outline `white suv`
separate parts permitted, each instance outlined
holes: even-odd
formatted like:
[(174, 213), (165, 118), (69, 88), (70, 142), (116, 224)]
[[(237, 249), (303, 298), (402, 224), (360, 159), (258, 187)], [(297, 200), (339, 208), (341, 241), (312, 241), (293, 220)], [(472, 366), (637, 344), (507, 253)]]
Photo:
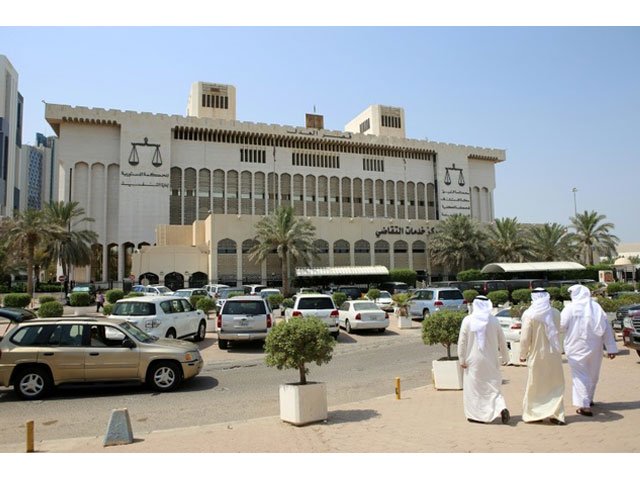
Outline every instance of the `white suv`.
[(204, 312), (193, 307), (188, 299), (174, 296), (148, 296), (146, 297), (135, 297), (118, 300), (115, 304), (109, 319), (118, 320), (127, 320), (149, 334), (159, 338), (188, 338), (192, 337), (197, 341), (204, 340), (207, 327), (206, 316)]
[(294, 297), (294, 306), (285, 310), (285, 321), (293, 317), (302, 316), (302, 317), (315, 316), (321, 319), (327, 326), (332, 336), (337, 339), (339, 335), (339, 312), (335, 305), (331, 296), (326, 294), (299, 294)]
[(217, 318), (217, 327), (218, 345), (220, 349), (228, 349), (228, 341), (245, 341), (264, 340), (271, 329), (274, 322), (272, 313), (267, 302), (263, 298), (253, 295), (251, 296), (237, 296), (226, 300)]
[(150, 285), (146, 286), (142, 285), (137, 285), (132, 288), (132, 292), (141, 293), (146, 296), (168, 295), (172, 295), (173, 291), (166, 286), (158, 285)]

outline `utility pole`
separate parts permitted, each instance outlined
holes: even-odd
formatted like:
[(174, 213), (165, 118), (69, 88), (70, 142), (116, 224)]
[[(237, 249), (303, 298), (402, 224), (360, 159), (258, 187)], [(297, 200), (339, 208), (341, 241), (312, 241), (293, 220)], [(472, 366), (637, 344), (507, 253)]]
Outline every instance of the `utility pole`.
[(573, 187), (572, 190), (574, 198), (574, 215), (577, 216), (577, 207), (576, 192), (579, 190), (575, 187)]

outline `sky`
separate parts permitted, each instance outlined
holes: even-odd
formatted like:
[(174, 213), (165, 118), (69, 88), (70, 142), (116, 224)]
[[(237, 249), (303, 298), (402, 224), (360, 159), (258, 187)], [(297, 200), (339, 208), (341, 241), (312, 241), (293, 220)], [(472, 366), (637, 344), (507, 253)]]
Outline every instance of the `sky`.
[[(495, 218), (515, 217), (522, 223), (556, 222), (568, 226), (574, 212), (595, 211), (614, 224), (613, 232), (623, 243), (640, 242), (638, 191), (640, 120), (640, 28), (626, 25), (629, 17), (603, 26), (554, 26), (554, 21), (539, 22), (548, 26), (509, 26), (509, 20), (487, 26), (469, 24), (460, 26), (395, 24), (386, 26), (374, 15), (371, 26), (337, 16), (336, 25), (293, 17), (286, 22), (252, 21), (243, 26), (152, 26), (164, 23), (151, 16), (149, 26), (103, 26), (88, 16), (85, 28), (82, 16), (69, 23), (67, 17), (58, 17), (60, 26), (34, 15), (0, 25), (0, 53), (7, 56), (19, 74), (19, 90), (25, 99), (23, 142), (34, 144), (36, 132), (54, 135), (44, 118), (44, 102), (79, 106), (185, 115), (190, 85), (197, 81), (231, 84), (237, 88), (237, 119), (243, 121), (295, 126), (304, 125), (304, 115), (314, 111), (324, 116), (326, 129), (343, 130), (346, 123), (372, 103), (404, 107), (407, 138), (501, 149), (506, 150), (506, 161), (496, 165)], [(587, 25), (597, 24), (597, 11)]]

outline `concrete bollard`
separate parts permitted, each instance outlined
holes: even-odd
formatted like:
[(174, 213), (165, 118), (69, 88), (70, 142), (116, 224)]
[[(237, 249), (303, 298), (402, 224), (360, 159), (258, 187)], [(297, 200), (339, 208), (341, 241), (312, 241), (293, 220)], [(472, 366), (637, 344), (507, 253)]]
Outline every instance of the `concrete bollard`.
[(128, 411), (125, 407), (124, 409), (114, 409), (112, 412), (107, 431), (104, 439), (103, 446), (124, 445), (133, 443), (133, 434)]

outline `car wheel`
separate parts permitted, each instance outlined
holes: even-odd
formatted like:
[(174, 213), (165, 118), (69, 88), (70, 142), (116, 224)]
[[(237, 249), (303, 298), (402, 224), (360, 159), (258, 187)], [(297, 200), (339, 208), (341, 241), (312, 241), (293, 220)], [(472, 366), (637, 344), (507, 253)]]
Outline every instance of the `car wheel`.
[(154, 390), (163, 392), (175, 390), (179, 385), (182, 379), (181, 367), (177, 363), (166, 361), (161, 361), (152, 365), (148, 372), (147, 378), (147, 382), (151, 385)]
[(427, 319), (430, 315), (430, 313), (428, 309), (425, 309), (423, 312), (423, 320)]
[(14, 389), (19, 397), (26, 400), (36, 400), (45, 396), (50, 390), (53, 384), (49, 372), (43, 367), (32, 366), (22, 369), (16, 377), (14, 384)]
[(201, 320), (200, 324), (199, 324), (197, 333), (194, 337), (195, 341), (199, 342), (203, 340), (205, 340), (204, 339), (206, 335), (206, 324), (205, 320)]
[(352, 331), (352, 329), (349, 321), (347, 320), (346, 319), (345, 326), (346, 332), (350, 334)]
[(175, 339), (176, 337), (176, 331), (172, 328), (170, 328), (167, 332), (165, 336), (166, 338), (170, 338)]
[(339, 336), (339, 330), (330, 334), (335, 338), (333, 339), (336, 339), (337, 340)]
[(386, 328), (379, 328), (378, 331), (380, 333), (384, 333), (386, 330)]
[(228, 340), (219, 339), (218, 341), (218, 345), (220, 349), (224, 350), (228, 349)]

